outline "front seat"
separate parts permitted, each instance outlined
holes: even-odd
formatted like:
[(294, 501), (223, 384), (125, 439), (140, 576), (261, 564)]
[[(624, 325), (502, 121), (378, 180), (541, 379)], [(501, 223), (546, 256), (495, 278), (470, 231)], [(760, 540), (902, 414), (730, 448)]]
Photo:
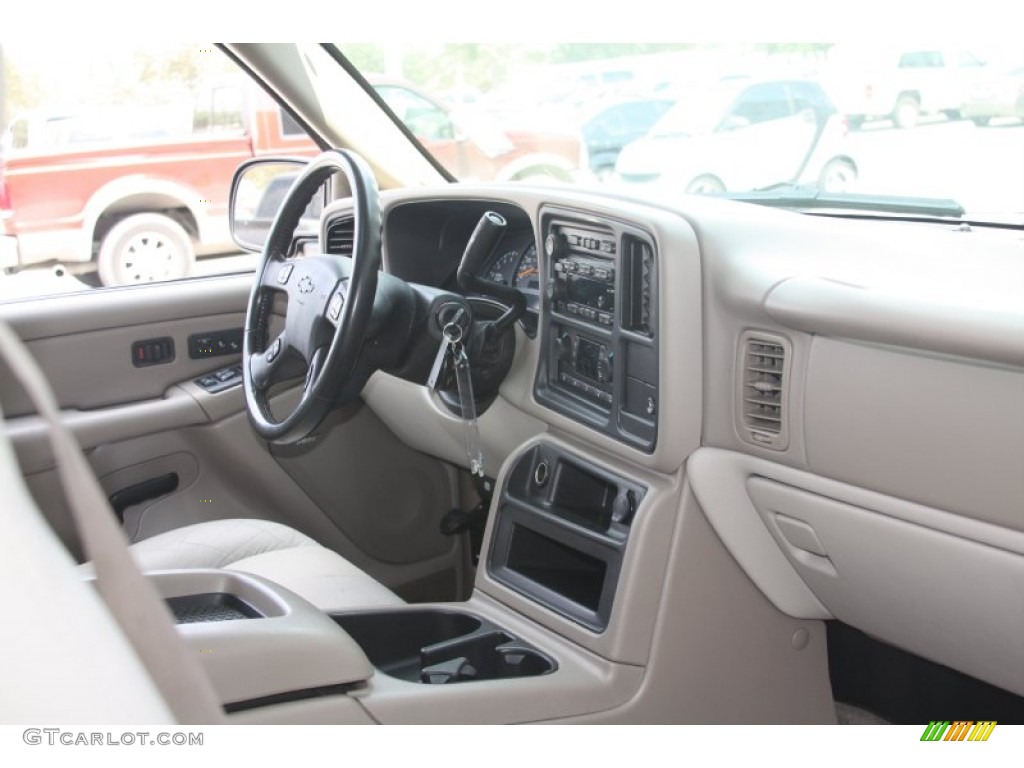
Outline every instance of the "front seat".
[(339, 555), (299, 532), (282, 524), (257, 519), (227, 519), (194, 524), (160, 534), (133, 544), (129, 549), (142, 571), (199, 568), (221, 568), (254, 574), (281, 585), (304, 598), (325, 612), (338, 612), (360, 608), (404, 605), (403, 601), (388, 589)]

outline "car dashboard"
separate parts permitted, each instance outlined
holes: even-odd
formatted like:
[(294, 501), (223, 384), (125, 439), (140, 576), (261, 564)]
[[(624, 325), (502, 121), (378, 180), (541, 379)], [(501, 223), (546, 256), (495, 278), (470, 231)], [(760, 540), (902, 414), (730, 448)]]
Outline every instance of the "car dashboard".
[[(1020, 229), (808, 215), (697, 195), (656, 203), (584, 188), (519, 184), (454, 184), (381, 193), (383, 268), (420, 296), (457, 298), (482, 316), (495, 316), (495, 298), (461, 288), (457, 275), (475, 226), (490, 211), (505, 221), (503, 233), (477, 267), (476, 277), (519, 291), (525, 303), (506, 372), (475, 415), (483, 470), (493, 491), (473, 567), (468, 547), (436, 532), (450, 501), (477, 503), (469, 482), (466, 421), (447, 395), (404, 369), (374, 371), (354, 404), (338, 410), (310, 444), (270, 451), (252, 436), (239, 387), (211, 393), (194, 383), (212, 363), (182, 355), (170, 365), (135, 368), (123, 351), (134, 341), (172, 333), (183, 346), (191, 335), (242, 324), (253, 277), (247, 274), (8, 305), (6, 314), (46, 366), (70, 425), (109, 487), (176, 471), (199, 509), (156, 501), (124, 522), (138, 540), (182, 524), (181, 515), (243, 517), (258, 510), (298, 512), (319, 541), (352, 559), (385, 586), (426, 584), (430, 590), (393, 609), (313, 617), (301, 632), (277, 627), (301, 644), (260, 646), (277, 658), (304, 658), (304, 664), (267, 664), (244, 636), (203, 657), (219, 676), (232, 723), (836, 723), (835, 701), (845, 699), (832, 628), (841, 626), (1018, 698), (1024, 694), (1024, 613), (1019, 607), (1024, 567), (1024, 328), (1022, 239)], [(23, 471), (43, 494), (56, 492), (42, 427), (20, 391), (2, 397)], [(216, 573), (164, 580), (170, 597), (235, 589), (269, 619), (294, 614), (272, 584)], [(322, 251), (343, 256), (352, 250), (352, 202), (337, 199), (320, 218)], [(432, 579), (453, 551), (466, 564), (458, 596)], [(240, 466), (251, 492), (238, 494), (225, 482)], [(415, 350), (428, 370), (440, 335)], [(274, 625), (253, 620), (232, 625), (242, 636)], [(109, 386), (112, 371), (125, 371), (122, 390)], [(309, 655), (307, 640), (328, 653)]]
[[(1024, 454), (1024, 321), (1018, 287), (1024, 283), (1020, 231), (961, 227), (954, 224), (816, 217), (696, 196), (676, 206), (558, 188), (458, 186), (449, 189), (387, 194), (383, 203), (386, 269), (404, 279), (450, 290), (468, 236), (484, 211), (497, 210), (510, 224), (482, 272), (522, 291), (535, 318), (519, 327), (515, 361), (495, 403), (478, 417), (487, 468), (499, 478), (476, 589), (574, 642), (618, 663), (650, 665), (668, 636), (661, 624), (682, 574), (702, 578), (695, 566), (670, 559), (701, 537), (686, 532), (698, 513), (790, 634), (772, 663), (789, 666), (795, 649), (817, 644), (822, 620), (836, 619), (883, 641), (1019, 694), (1024, 691), (1021, 613), (1003, 610), (1008, 586), (1024, 572), (1024, 483), (1018, 469)], [(460, 422), (427, 390), (378, 372), (364, 391), (364, 400), (405, 442), (425, 452), (465, 466)], [(822, 657), (813, 657), (797, 690), (821, 690)], [(676, 642), (685, 642), (694, 629), (677, 628)], [(804, 705), (781, 695), (791, 713)]]

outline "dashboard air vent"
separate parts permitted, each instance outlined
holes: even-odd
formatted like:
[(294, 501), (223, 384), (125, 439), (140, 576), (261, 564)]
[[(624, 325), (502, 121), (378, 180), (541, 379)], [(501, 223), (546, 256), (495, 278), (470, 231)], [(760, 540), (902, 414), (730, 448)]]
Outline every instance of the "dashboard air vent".
[(354, 220), (350, 218), (333, 220), (328, 226), (326, 240), (326, 252), (330, 254), (351, 257), (354, 249)]
[(787, 391), (789, 364), (789, 344), (784, 338), (758, 333), (749, 333), (744, 336), (741, 346), (739, 408), (744, 437), (752, 443), (780, 450), (788, 446), (787, 411)]
[(625, 326), (630, 330), (650, 336), (653, 335), (656, 289), (654, 252), (652, 247), (648, 242), (632, 236), (626, 236), (623, 243), (629, 284), (627, 288), (628, 303), (624, 318)]

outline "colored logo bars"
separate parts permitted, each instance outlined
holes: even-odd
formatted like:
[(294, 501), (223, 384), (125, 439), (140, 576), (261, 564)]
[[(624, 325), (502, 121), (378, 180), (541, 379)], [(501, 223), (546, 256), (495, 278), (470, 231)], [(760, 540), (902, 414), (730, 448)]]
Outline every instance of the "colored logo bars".
[(920, 739), (922, 741), (987, 741), (998, 722), (994, 721), (953, 721), (931, 721), (926, 728)]

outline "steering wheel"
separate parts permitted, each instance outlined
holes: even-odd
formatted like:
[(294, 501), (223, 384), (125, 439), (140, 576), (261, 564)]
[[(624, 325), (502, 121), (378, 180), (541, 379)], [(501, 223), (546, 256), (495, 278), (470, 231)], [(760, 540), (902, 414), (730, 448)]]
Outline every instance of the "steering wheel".
[[(354, 379), (360, 352), (368, 331), (381, 262), (381, 222), (378, 187), (372, 172), (363, 159), (347, 150), (328, 150), (311, 161), (291, 186), (271, 226), (249, 301), (243, 344), (243, 379), (247, 411), (257, 435), (276, 444), (292, 444), (311, 434)], [(352, 196), (354, 227), (353, 258), (326, 255), (298, 258), (288, 258), (296, 228), (313, 195), (329, 177), (340, 171), (346, 176)], [(299, 403), (279, 420), (269, 409), (270, 387), (296, 368), (285, 363), (299, 359), (306, 364), (306, 375)], [(275, 299), (282, 294), (288, 296), (284, 330), (270, 341), (270, 325)]]

